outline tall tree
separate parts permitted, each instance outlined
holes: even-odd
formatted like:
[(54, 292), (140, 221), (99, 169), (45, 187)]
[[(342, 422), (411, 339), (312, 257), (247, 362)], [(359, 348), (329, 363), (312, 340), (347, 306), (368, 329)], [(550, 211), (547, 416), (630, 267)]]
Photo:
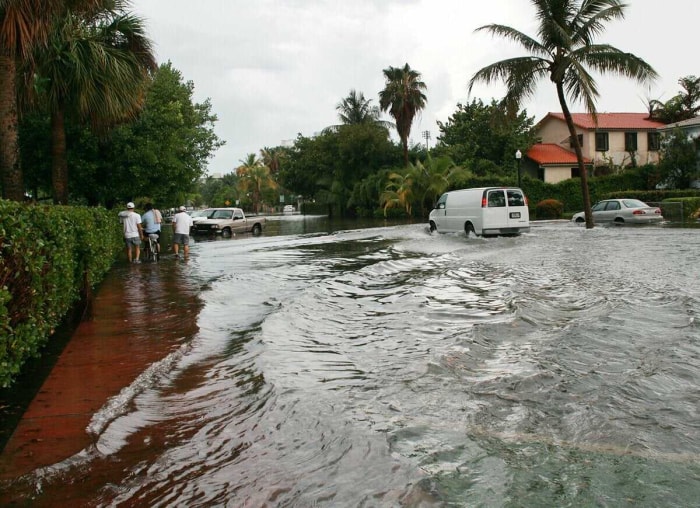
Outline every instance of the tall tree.
[(239, 185), (242, 193), (250, 194), (254, 212), (259, 213), (261, 204), (264, 202), (264, 195), (278, 186), (270, 174), (270, 169), (262, 163), (262, 160), (256, 157), (255, 154), (248, 154), (245, 160), (240, 161), (243, 164), (236, 169), (236, 173), (239, 179)]
[(693, 118), (697, 116), (700, 111), (700, 78), (692, 75), (681, 78), (678, 82), (682, 89), (679, 94), (664, 103), (659, 100), (653, 100), (649, 101), (650, 116), (654, 119), (666, 123), (673, 123)]
[(425, 107), (427, 99), (423, 91), (428, 89), (421, 79), (421, 74), (413, 69), (407, 63), (401, 68), (390, 67), (383, 70), (386, 82), (384, 90), (379, 93), (381, 111), (388, 111), (395, 120), (396, 128), (402, 143), (404, 155), (404, 165), (408, 167), (408, 141), (414, 117)]
[(18, 64), (31, 60), (32, 51), (37, 45), (45, 43), (49, 32), (53, 16), (67, 6), (77, 9), (89, 8), (102, 0), (0, 0), (0, 174), (2, 181), (3, 196), (9, 199), (19, 201), (24, 199), (24, 186), (19, 157), (18, 138), (18, 103), (17, 99), (18, 79)]
[(33, 46), (45, 38), (48, 30), (51, 11), (58, 2), (38, 0), (0, 0), (0, 173), (2, 177), (2, 185), (3, 197), (18, 201), (24, 200), (24, 186), (19, 157), (18, 132), (17, 74), (17, 63), (29, 58)]
[(528, 117), (527, 112), (523, 110), (516, 115), (506, 115), (495, 99), (489, 104), (485, 104), (480, 100), (475, 99), (467, 104), (457, 104), (457, 110), (448, 118), (447, 122), (437, 122), (440, 133), (437, 138), (438, 142), (432, 151), (433, 155), (448, 155), (458, 165), (470, 168), (476, 175), (485, 176), (484, 171), (489, 168), (501, 175), (513, 175), (514, 152), (519, 149), (523, 152), (537, 141), (533, 130), (534, 117)]
[(143, 106), (150, 72), (157, 68), (150, 41), (146, 36), (142, 20), (120, 10), (124, 5), (118, 2), (107, 9), (100, 7), (91, 12), (75, 12), (67, 10), (55, 19), (48, 46), (39, 50), (35, 58), (36, 66), (32, 69), (39, 79), (43, 93), (39, 96), (50, 112), (52, 137), (52, 175), (54, 202), (58, 204), (68, 204), (68, 168), (65, 124), (68, 118), (74, 118), (83, 123), (88, 123), (101, 131), (114, 123), (135, 118)]
[(530, 55), (503, 60), (480, 69), (469, 81), (469, 92), (477, 82), (482, 81), (488, 84), (501, 80), (505, 82), (507, 89), (503, 102), (511, 111), (517, 111), (524, 100), (534, 94), (536, 81), (547, 76), (555, 86), (559, 102), (567, 124), (578, 162), (587, 228), (593, 228), (588, 181), (581, 148), (566, 98), (583, 103), (586, 110), (596, 118), (595, 102), (599, 95), (598, 87), (588, 69), (603, 73), (613, 73), (644, 83), (658, 77), (653, 68), (639, 57), (606, 44), (594, 44), (595, 36), (603, 32), (608, 21), (624, 18), (625, 4), (618, 0), (531, 0), (536, 12), (539, 41), (511, 27), (493, 23), (476, 29), (514, 41), (528, 51)]

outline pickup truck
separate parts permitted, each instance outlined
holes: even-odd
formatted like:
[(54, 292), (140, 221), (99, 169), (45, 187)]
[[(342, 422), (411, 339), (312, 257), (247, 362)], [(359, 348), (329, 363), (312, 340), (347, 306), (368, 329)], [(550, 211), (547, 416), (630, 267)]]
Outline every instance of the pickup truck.
[(191, 234), (210, 235), (220, 234), (224, 236), (231, 236), (235, 234), (246, 233), (251, 233), (255, 235), (261, 234), (265, 223), (265, 218), (261, 217), (247, 218), (241, 208), (212, 208), (207, 210), (209, 212), (206, 219), (199, 220), (195, 222), (191, 229)]

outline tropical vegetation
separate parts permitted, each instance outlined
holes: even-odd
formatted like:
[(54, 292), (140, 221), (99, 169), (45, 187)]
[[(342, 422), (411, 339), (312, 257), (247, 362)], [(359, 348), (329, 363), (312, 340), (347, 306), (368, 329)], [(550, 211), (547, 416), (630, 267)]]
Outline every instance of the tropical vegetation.
[(678, 83), (681, 87), (681, 91), (676, 95), (667, 101), (653, 100), (649, 101), (650, 117), (654, 119), (668, 124), (690, 119), (696, 117), (700, 111), (700, 77), (690, 75), (679, 79)]
[(400, 138), (403, 149), (404, 165), (408, 166), (409, 161), (408, 152), (408, 141), (414, 117), (424, 108), (427, 102), (427, 98), (423, 91), (428, 88), (421, 79), (421, 74), (412, 69), (407, 62), (403, 67), (399, 68), (390, 66), (383, 71), (386, 80), (385, 87), (379, 94), (381, 111), (389, 111), (390, 116), (394, 118), (397, 132)]
[(508, 26), (497, 24), (486, 25), (477, 29), (512, 41), (523, 47), (530, 54), (500, 61), (489, 65), (476, 72), (469, 82), (469, 91), (478, 82), (505, 81), (507, 90), (502, 102), (509, 111), (517, 111), (525, 99), (533, 96), (537, 81), (546, 77), (555, 85), (557, 96), (567, 124), (578, 163), (587, 229), (593, 227), (587, 174), (581, 148), (569, 108), (567, 97), (575, 102), (582, 102), (586, 110), (595, 117), (596, 113), (595, 101), (599, 96), (598, 87), (589, 69), (602, 73), (614, 73), (644, 83), (657, 77), (654, 69), (641, 58), (606, 44), (594, 44), (595, 37), (603, 31), (607, 22), (623, 18), (626, 5), (618, 0), (531, 0), (536, 13), (539, 40)]

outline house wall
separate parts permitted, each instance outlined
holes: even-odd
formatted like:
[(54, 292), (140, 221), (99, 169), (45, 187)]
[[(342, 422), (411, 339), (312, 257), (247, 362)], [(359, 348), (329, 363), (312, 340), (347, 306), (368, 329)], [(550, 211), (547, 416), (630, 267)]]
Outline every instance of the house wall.
[[(595, 150), (595, 131), (576, 128), (576, 133), (583, 136), (582, 148), (583, 156), (592, 159), (594, 166), (610, 166), (610, 159), (615, 166), (625, 166), (631, 163), (631, 156), (625, 149), (625, 131), (607, 131), (601, 130), (601, 132), (608, 132), (609, 143), (607, 152), (599, 152)], [(543, 143), (554, 143), (569, 151), (574, 151), (569, 142), (569, 132), (565, 122), (555, 118), (548, 118), (540, 124), (537, 134)], [(648, 152), (648, 140), (647, 131), (637, 131), (637, 149), (635, 156), (637, 165), (643, 165), (649, 163), (655, 164), (659, 162), (659, 153), (655, 151)]]
[(570, 179), (572, 174), (572, 168), (568, 167), (547, 167), (544, 171), (544, 182), (546, 183), (555, 184), (564, 180)]

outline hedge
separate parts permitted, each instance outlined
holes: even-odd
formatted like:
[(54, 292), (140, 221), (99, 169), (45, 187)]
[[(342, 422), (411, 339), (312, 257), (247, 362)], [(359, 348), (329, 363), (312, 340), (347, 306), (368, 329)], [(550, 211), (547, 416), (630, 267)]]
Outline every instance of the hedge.
[(48, 342), (55, 329), (66, 317), (82, 296), (86, 296), (106, 275), (123, 245), (119, 226), (114, 213), (102, 208), (72, 207), (25, 204), (0, 199), (0, 386), (8, 387), (19, 373), (22, 366), (29, 358), (38, 356), (41, 348)]

